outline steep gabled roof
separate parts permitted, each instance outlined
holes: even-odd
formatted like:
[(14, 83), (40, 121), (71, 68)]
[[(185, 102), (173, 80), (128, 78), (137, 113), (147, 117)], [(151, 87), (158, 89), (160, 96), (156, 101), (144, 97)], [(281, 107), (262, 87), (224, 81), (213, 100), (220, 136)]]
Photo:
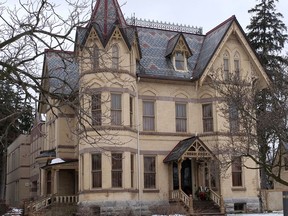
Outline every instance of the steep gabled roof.
[(175, 49), (180, 39), (183, 39), (184, 42), (186, 47), (187, 47), (188, 54), (187, 57), (190, 58), (188, 57), (192, 56), (192, 52), (189, 47), (186, 40), (185, 39), (185, 38), (182, 33), (180, 33), (176, 35), (168, 41), (167, 48), (165, 56), (167, 57), (171, 55)]
[(127, 24), (121, 10), (117, 0), (98, 0), (92, 13), (88, 26), (92, 24), (96, 24), (101, 32), (105, 35), (108, 35), (112, 30), (116, 23), (117, 24), (123, 28), (127, 27)]
[[(137, 26), (137, 30), (142, 56), (141, 60), (139, 61), (137, 73), (141, 77), (161, 78), (168, 79), (174, 79), (189, 80), (195, 67), (202, 45), (205, 36), (196, 34), (186, 33), (181, 33), (179, 36), (179, 32), (172, 31), (160, 29), (141, 27)], [(175, 70), (172, 63), (171, 59), (167, 57), (167, 52), (171, 51), (178, 40), (181, 34), (186, 42), (189, 49), (193, 54), (187, 61), (188, 72), (180, 72)], [(167, 47), (168, 44), (170, 44), (171, 48)]]
[(204, 72), (208, 64), (215, 53), (220, 44), (227, 32), (229, 28), (232, 24), (233, 22), (236, 18), (235, 16), (232, 16), (208, 32), (207, 33), (203, 42), (200, 52), (196, 67), (195, 68), (193, 73), (193, 77), (195, 78), (199, 78)]
[(132, 44), (136, 37), (135, 30), (132, 26), (127, 25), (126, 21), (123, 15), (117, 0), (98, 0), (95, 6), (90, 19), (86, 27), (87, 28), (77, 28), (77, 41), (80, 46), (84, 45), (89, 34), (92, 28), (94, 28), (104, 48), (106, 46), (117, 26), (122, 36), (129, 49), (131, 50)]
[[(194, 157), (198, 158), (198, 154), (200, 154), (199, 156), (207, 157), (209, 154), (209, 157), (215, 157), (215, 156), (211, 151), (203, 142), (198, 136), (195, 136), (188, 138), (181, 141), (175, 146), (171, 152), (167, 155), (163, 161), (165, 163), (176, 161), (177, 161), (182, 158), (183, 155), (192, 147), (193, 150), (192, 153), (194, 152), (195, 153)], [(196, 141), (198, 145), (196, 145), (198, 149), (195, 149), (195, 143)]]

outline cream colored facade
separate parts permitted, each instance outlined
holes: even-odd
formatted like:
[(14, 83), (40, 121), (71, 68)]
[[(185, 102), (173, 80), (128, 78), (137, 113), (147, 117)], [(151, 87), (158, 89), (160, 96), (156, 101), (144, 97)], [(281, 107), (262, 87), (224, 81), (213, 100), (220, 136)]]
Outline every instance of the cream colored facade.
[[(78, 85), (79, 107), (76, 111), (65, 102), (50, 98), (52, 103), (60, 109), (41, 105), (39, 111), (46, 115), (42, 150), (36, 158), (36, 162), (41, 169), (37, 175), (40, 183), (38, 194), (44, 197), (50, 195), (78, 195), (80, 204), (98, 206), (104, 216), (108, 208), (119, 209), (126, 207), (134, 209), (141, 208), (145, 209), (156, 204), (167, 204), (174, 194), (182, 192), (196, 201), (199, 188), (210, 188), (216, 195), (222, 211), (232, 212), (238, 210), (259, 211), (259, 173), (257, 169), (245, 169), (242, 160), (236, 187), (234, 182), (231, 168), (224, 171), (219, 168), (218, 161), (221, 157), (215, 153), (216, 147), (227, 141), (226, 134), (230, 124), (219, 110), (220, 102), (217, 93), (209, 84), (211, 79), (215, 79), (215, 72), (223, 68), (223, 59), (227, 59), (229, 74), (239, 70), (240, 76), (252, 80), (256, 77), (259, 88), (265, 88), (270, 82), (235, 17), (230, 18), (205, 35), (201, 35), (137, 26), (129, 33), (129, 26), (126, 24), (117, 1), (97, 1), (91, 20), (86, 28), (79, 28), (77, 33), (75, 51), (71, 53), (57, 54), (57, 51), (48, 51), (45, 61), (43, 74), (49, 74), (51, 65), (50, 59), (72, 56), (77, 63), (79, 75)], [(149, 48), (163, 51), (163, 69), (172, 70), (175, 75), (159, 76), (161, 65), (154, 62), (147, 67), (153, 56), (146, 53)], [(193, 58), (201, 64), (201, 59), (210, 58), (201, 69), (201, 73), (194, 72), (189, 75)], [(214, 41), (219, 33), (223, 34), (216, 47), (207, 54), (209, 40)], [(99, 21), (97, 15), (101, 16), (104, 9), (108, 4), (108, 19)], [(191, 45), (194, 39), (203, 45), (201, 49)], [(161, 48), (161, 37), (170, 37)], [(246, 160), (244, 165), (255, 166), (252, 161)], [(102, 30), (93, 24), (98, 22), (104, 26)], [(157, 39), (160, 41), (151, 48), (152, 41)], [(185, 57), (178, 63), (178, 53)], [(152, 73), (141, 73), (141, 67)], [(62, 159), (55, 164), (52, 159)], [(179, 37), (173, 47), (173, 39)], [(179, 114), (178, 108), (186, 111)], [(207, 125), (207, 116), (212, 125)], [(177, 155), (176, 148), (183, 152)], [(238, 63), (237, 69), (234, 63), (236, 59)], [(48, 81), (42, 84), (49, 87)], [(209, 109), (208, 117), (204, 112)], [(111, 25), (111, 19), (117, 20)]]
[(6, 187), (6, 202), (9, 206), (14, 207), (22, 208), (25, 200), (29, 200), (30, 186), (29, 172), (30, 146), (30, 135), (21, 135), (7, 148), (7, 177), (6, 182), (7, 180)]

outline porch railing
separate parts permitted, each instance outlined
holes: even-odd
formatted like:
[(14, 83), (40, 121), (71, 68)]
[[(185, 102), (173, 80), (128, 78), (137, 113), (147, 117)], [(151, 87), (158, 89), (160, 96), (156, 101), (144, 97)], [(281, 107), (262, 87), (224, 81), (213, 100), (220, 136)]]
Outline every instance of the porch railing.
[(170, 198), (171, 200), (176, 201), (182, 201), (182, 202), (189, 211), (191, 214), (193, 211), (193, 199), (192, 195), (189, 196), (180, 189), (181, 190), (175, 190), (171, 191)]
[(78, 201), (78, 196), (75, 195), (65, 196), (50, 195), (41, 199), (28, 204), (26, 208), (27, 212), (32, 212), (30, 211), (36, 212), (41, 210), (55, 203), (77, 203)]
[(53, 203), (77, 203), (78, 201), (78, 196), (72, 195), (70, 196), (53, 196)]
[(220, 207), (221, 205), (221, 199), (220, 195), (219, 195), (214, 191), (211, 189), (210, 190), (210, 199), (216, 204)]
[[(170, 192), (170, 200), (173, 201), (181, 201), (184, 205), (189, 211), (190, 214), (194, 213), (193, 212), (193, 199), (192, 195), (189, 196), (180, 189), (181, 190), (174, 190)], [(219, 195), (214, 191), (210, 189), (210, 198), (214, 203), (220, 207), (220, 210), (222, 214), (225, 211), (222, 196)]]
[(223, 198), (223, 197), (219, 195), (214, 191), (211, 189), (210, 190), (210, 198), (214, 203), (220, 207), (221, 214), (222, 213), (226, 212), (225, 211), (224, 203)]

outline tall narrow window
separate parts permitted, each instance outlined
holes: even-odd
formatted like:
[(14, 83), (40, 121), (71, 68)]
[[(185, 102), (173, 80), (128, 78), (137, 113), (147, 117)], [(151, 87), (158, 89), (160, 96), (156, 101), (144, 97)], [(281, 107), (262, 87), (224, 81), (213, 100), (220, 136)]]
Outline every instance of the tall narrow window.
[(237, 80), (240, 78), (240, 56), (237, 50), (234, 55), (234, 63), (235, 77)]
[(176, 132), (186, 132), (187, 130), (187, 119), (186, 108), (186, 104), (181, 104), (177, 103), (175, 104), (176, 124)]
[(182, 52), (176, 52), (175, 55), (175, 68), (178, 70), (185, 70), (185, 58)]
[(146, 131), (154, 131), (155, 129), (155, 119), (154, 102), (152, 101), (143, 101), (143, 130)]
[(117, 69), (118, 71), (119, 67), (119, 49), (117, 45), (113, 45), (112, 48), (112, 67), (113, 69)]
[(241, 157), (233, 157), (232, 160), (232, 186), (239, 187), (239, 186), (243, 186), (242, 181), (242, 166)]
[(213, 115), (212, 104), (203, 104), (202, 106), (202, 110), (203, 126), (203, 132), (213, 132)]
[(236, 104), (233, 104), (229, 106), (229, 115), (230, 127), (230, 131), (231, 133), (235, 133), (239, 131), (239, 118), (238, 109)]
[(134, 126), (133, 125), (133, 97), (130, 96), (129, 101), (129, 108), (130, 122), (130, 127)]
[(121, 121), (122, 110), (121, 101), (121, 94), (111, 94), (111, 124), (114, 125), (121, 125), (122, 122)]
[(144, 159), (144, 188), (148, 188), (146, 189), (152, 188), (156, 188), (156, 178), (155, 157), (153, 156), (145, 156)]
[(122, 154), (118, 153), (112, 153), (112, 187), (122, 187)]
[(227, 51), (226, 51), (223, 56), (223, 74), (224, 72), (223, 77), (224, 80), (228, 80), (229, 78), (229, 66), (230, 68), (229, 63), (229, 55)]
[(99, 68), (99, 49), (97, 45), (95, 44), (94, 43), (92, 54), (92, 58), (93, 70), (97, 70), (95, 69)]
[(235, 74), (235, 78), (239, 79), (240, 77), (240, 63), (239, 59), (234, 59), (234, 64)]
[(134, 154), (131, 154), (130, 157), (130, 162), (131, 176), (131, 188), (135, 187), (134, 186)]
[(102, 119), (101, 102), (101, 93), (97, 93), (97, 94), (92, 95), (92, 105), (91, 109), (92, 115), (92, 125), (100, 125), (102, 124), (101, 117)]
[(92, 187), (95, 188), (101, 188), (102, 186), (102, 167), (101, 154), (99, 153), (97, 154), (93, 154), (92, 157)]

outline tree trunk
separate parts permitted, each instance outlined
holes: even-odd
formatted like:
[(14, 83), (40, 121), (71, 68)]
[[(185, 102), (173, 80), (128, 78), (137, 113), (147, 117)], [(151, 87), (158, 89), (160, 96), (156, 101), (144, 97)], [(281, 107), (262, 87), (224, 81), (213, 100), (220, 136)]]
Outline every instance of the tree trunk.
[(0, 164), (0, 200), (5, 200), (6, 192), (6, 175), (7, 167), (6, 163), (7, 157), (7, 147), (6, 150), (5, 148), (0, 156), (0, 161), (1, 159)]

